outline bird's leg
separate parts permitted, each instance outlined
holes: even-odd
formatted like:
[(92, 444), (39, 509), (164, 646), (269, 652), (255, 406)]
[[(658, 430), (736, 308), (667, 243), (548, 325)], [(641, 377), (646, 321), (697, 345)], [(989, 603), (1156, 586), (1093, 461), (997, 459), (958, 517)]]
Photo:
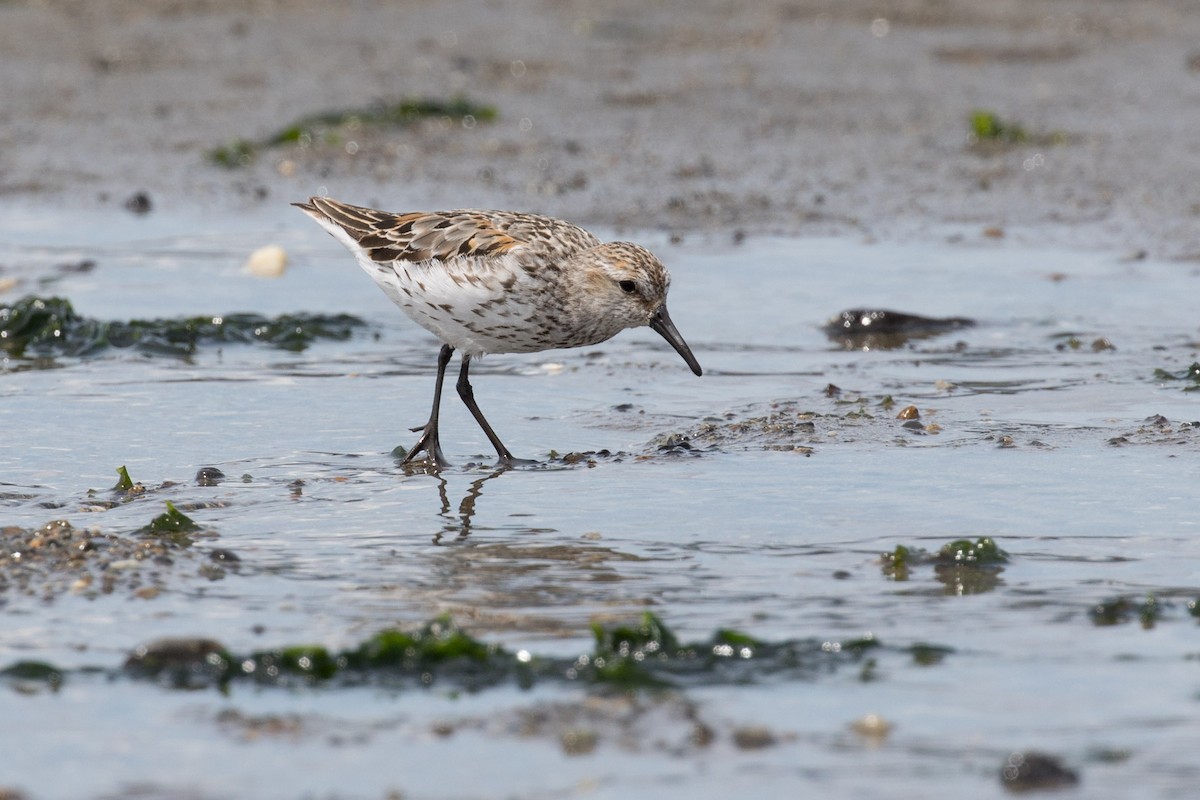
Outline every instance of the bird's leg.
[(504, 445), (493, 430), (476, 403), (468, 376), (470, 356), (464, 353), (458, 381), (456, 387), (459, 395), (497, 452), (500, 465), (504, 467), (510, 467), (518, 462)]
[(440, 448), (438, 426), (440, 402), (445, 372), (454, 350), (450, 344), (444, 344), (439, 352), (438, 366), (432, 410), (429, 419), (423, 428), (414, 428), (413, 431), (422, 431), (421, 436), (400, 464), (406, 465), (414, 461), (419, 453), (425, 452), (434, 466), (440, 470), (449, 464)]

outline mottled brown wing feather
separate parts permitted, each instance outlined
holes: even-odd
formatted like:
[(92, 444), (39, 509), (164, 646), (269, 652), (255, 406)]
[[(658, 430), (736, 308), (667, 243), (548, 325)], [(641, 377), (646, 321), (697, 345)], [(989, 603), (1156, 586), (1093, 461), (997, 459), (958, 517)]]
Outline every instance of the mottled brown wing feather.
[(419, 262), (434, 259), (446, 260), (455, 257), (492, 257), (516, 251), (527, 252), (531, 255), (561, 258), (600, 243), (593, 235), (571, 224), (551, 218), (495, 211), (465, 210), (395, 214), (347, 204), (327, 198), (315, 197), (301, 208), (316, 210), (342, 228), (366, 250), (374, 261), (383, 263), (397, 260)]

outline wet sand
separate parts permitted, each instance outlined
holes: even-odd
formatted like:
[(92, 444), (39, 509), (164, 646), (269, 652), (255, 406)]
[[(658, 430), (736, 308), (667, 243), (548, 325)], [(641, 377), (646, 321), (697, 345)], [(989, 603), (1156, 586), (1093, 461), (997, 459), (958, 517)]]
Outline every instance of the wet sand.
[[(60, 210), (122, 207), (141, 191), (155, 210), (283, 211), (287, 202), (318, 192), (397, 209), (488, 205), (536, 210), (603, 227), (664, 229), (674, 232), (837, 234), (898, 238), (952, 235), (1114, 248), (1169, 258), (1200, 257), (1200, 145), (1200, 19), (1186, 2), (890, 2), (848, 1), (591, 3), (526, 0), (335, 4), (311, 2), (51, 0), (0, 3), (0, 67), (5, 77), (0, 113), (0, 208)], [(334, 142), (270, 150), (248, 168), (229, 170), (209, 164), (203, 154), (230, 139), (268, 136), (303, 115), (419, 96), (446, 98), (458, 95), (496, 107), (498, 119), (468, 128), (435, 120), (404, 129), (352, 132)], [(1022, 143), (971, 146), (969, 114), (988, 109), (1030, 134)]]

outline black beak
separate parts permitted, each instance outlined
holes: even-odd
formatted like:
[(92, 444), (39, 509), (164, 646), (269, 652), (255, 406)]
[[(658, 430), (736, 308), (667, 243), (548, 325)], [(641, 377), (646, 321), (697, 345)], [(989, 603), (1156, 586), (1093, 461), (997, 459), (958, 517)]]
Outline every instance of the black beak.
[(702, 369), (687, 344), (679, 333), (670, 318), (665, 305), (664, 304), (651, 318), (649, 327), (661, 335), (683, 358), (696, 376), (702, 375)]

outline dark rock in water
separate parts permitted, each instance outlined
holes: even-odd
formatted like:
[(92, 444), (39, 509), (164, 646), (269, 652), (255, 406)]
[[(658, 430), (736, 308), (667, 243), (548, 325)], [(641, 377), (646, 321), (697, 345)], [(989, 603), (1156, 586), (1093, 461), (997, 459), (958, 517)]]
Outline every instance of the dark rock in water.
[(124, 204), (125, 208), (131, 212), (138, 215), (143, 215), (149, 213), (152, 209), (152, 202), (150, 196), (145, 191), (139, 191), (127, 199)]
[(195, 479), (197, 485), (209, 487), (218, 485), (226, 478), (225, 474), (219, 469), (215, 467), (203, 467), (197, 473)]
[(231, 550), (223, 548), (215, 548), (210, 552), (209, 556), (212, 561), (217, 562), (236, 564), (241, 560), (239, 556)]
[(218, 682), (227, 677), (231, 666), (230, 657), (222, 645), (214, 640), (203, 638), (163, 638), (138, 647), (128, 656), (123, 668), (132, 675), (142, 677), (151, 676), (178, 688), (197, 688)]
[(151, 671), (157, 671), (166, 667), (189, 664), (198, 660), (203, 660), (210, 654), (223, 652), (224, 647), (214, 640), (203, 638), (179, 637), (181, 638), (162, 638), (137, 647), (130, 655), (125, 664), (126, 668), (139, 668)]
[(904, 346), (911, 340), (928, 338), (975, 325), (975, 321), (964, 317), (933, 318), (882, 309), (871, 310), (854, 309), (844, 311), (830, 319), (822, 328), (828, 337), (841, 343), (845, 349), (894, 349)]
[(91, 259), (83, 259), (78, 261), (67, 262), (57, 265), (56, 269), (61, 273), (66, 274), (81, 274), (91, 272), (96, 266), (96, 262)]
[(1001, 771), (1001, 782), (1008, 791), (1019, 793), (1042, 790), (1059, 789), (1077, 785), (1079, 781), (1077, 773), (1063, 766), (1058, 757), (1034, 751), (1021, 753), (1017, 752), (1010, 755)]
[(680, 451), (678, 450), (691, 451), (693, 447), (687, 436), (683, 434), (674, 433), (661, 436), (656, 438), (652, 444), (660, 451)]

